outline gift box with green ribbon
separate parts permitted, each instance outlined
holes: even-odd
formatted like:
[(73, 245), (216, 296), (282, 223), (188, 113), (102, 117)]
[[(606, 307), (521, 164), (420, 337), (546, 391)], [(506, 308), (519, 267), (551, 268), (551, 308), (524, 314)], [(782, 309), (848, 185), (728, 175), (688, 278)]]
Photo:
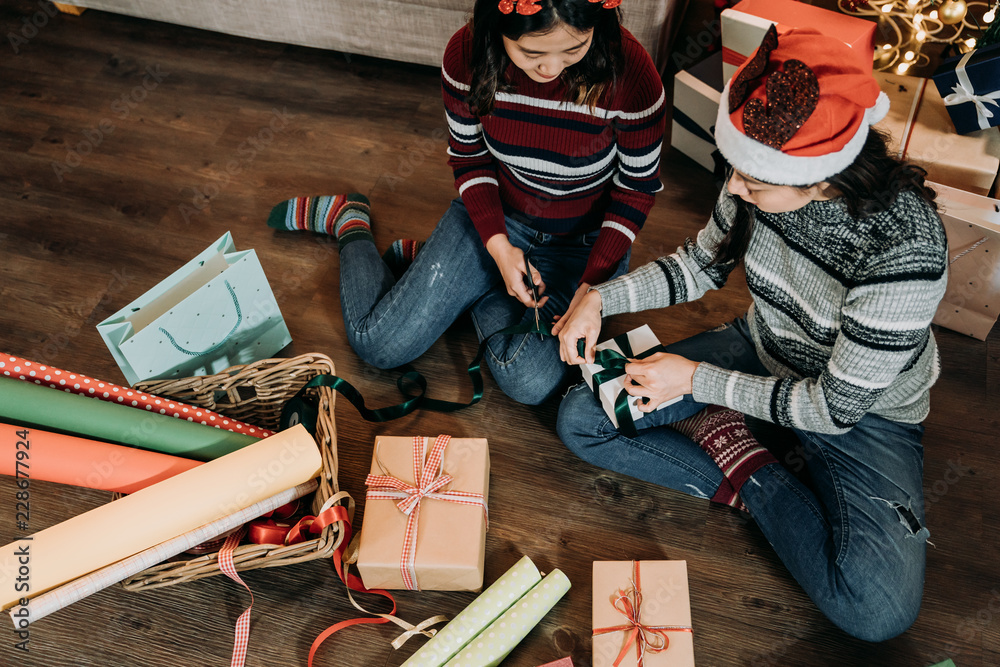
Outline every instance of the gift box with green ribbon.
[[(664, 349), (647, 324), (643, 326), (615, 337), (596, 346), (595, 364), (585, 364), (581, 366), (584, 381), (590, 386), (614, 425), (624, 433), (635, 434), (635, 421), (640, 420), (644, 413), (639, 410), (638, 404), (641, 399), (630, 397), (624, 386), (625, 366), (629, 359), (645, 358)], [(660, 404), (657, 409), (661, 409), (682, 399), (678, 398)]]

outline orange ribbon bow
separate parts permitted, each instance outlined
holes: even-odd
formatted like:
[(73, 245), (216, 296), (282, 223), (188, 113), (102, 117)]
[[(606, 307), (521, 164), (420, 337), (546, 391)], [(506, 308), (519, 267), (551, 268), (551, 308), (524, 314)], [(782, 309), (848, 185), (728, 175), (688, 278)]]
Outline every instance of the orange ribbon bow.
[(637, 667), (643, 667), (644, 653), (659, 653), (669, 648), (668, 632), (694, 632), (690, 626), (663, 625), (645, 625), (640, 622), (640, 615), (642, 600), (639, 561), (633, 561), (633, 574), (632, 586), (628, 589), (619, 589), (617, 597), (613, 603), (615, 609), (627, 619), (627, 624), (611, 627), (593, 629), (593, 636), (615, 632), (625, 632), (627, 634), (623, 647), (612, 666), (619, 667), (633, 644), (636, 648)]

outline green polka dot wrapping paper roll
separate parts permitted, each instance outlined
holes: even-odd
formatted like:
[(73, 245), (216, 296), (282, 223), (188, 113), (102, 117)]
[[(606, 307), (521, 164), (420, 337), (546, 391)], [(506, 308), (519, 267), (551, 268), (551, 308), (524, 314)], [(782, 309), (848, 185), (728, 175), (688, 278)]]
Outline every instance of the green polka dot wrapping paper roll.
[(461, 650), (445, 667), (496, 667), (514, 649), (568, 591), (571, 585), (567, 577), (560, 570), (554, 570), (539, 582), (520, 599)]
[(496, 665), (514, 648), (565, 593), (571, 585), (562, 572), (555, 570), (543, 579), (537, 568), (528, 557), (524, 557), (505, 573), (405, 662), (403, 667), (457, 667), (461, 665)]
[[(593, 568), (593, 667), (611, 667), (621, 655), (620, 667), (695, 667), (686, 561), (596, 561)], [(633, 621), (644, 627), (642, 632), (636, 632)], [(649, 642), (642, 646), (643, 637)]]

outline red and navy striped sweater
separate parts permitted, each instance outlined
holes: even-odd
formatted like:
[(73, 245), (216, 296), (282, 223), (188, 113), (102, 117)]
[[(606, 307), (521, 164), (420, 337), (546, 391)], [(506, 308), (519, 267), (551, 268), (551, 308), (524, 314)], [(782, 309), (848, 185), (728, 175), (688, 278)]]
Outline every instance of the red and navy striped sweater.
[(537, 84), (512, 63), (506, 74), (515, 87), (514, 93), (497, 92), (493, 111), (484, 118), (471, 114), (466, 99), (470, 89), (471, 30), (465, 26), (452, 37), (445, 52), (442, 69), (443, 95), (450, 133), (448, 154), (457, 187), (484, 244), (495, 234), (505, 234), (504, 213), (541, 232), (559, 235), (601, 230), (581, 280), (592, 285), (604, 282), (611, 274), (642, 227), (660, 189), (659, 164), (665, 117), (663, 84), (648, 54), (634, 37), (623, 29), (624, 73), (614, 88), (605, 93), (594, 108), (564, 101), (565, 84), (560, 80)]

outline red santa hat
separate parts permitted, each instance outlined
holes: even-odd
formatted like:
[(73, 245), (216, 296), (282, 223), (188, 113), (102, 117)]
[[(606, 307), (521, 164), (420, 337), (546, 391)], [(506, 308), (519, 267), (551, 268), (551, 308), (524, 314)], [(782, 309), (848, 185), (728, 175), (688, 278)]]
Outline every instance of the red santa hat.
[(799, 186), (811, 185), (828, 179), (851, 165), (864, 145), (870, 126), (884, 118), (890, 103), (872, 75), (871, 63), (864, 62), (843, 42), (810, 29), (793, 29), (779, 36), (773, 24), (759, 48), (741, 67), (723, 91), (715, 131), (717, 146), (724, 157), (738, 171), (766, 183)]

